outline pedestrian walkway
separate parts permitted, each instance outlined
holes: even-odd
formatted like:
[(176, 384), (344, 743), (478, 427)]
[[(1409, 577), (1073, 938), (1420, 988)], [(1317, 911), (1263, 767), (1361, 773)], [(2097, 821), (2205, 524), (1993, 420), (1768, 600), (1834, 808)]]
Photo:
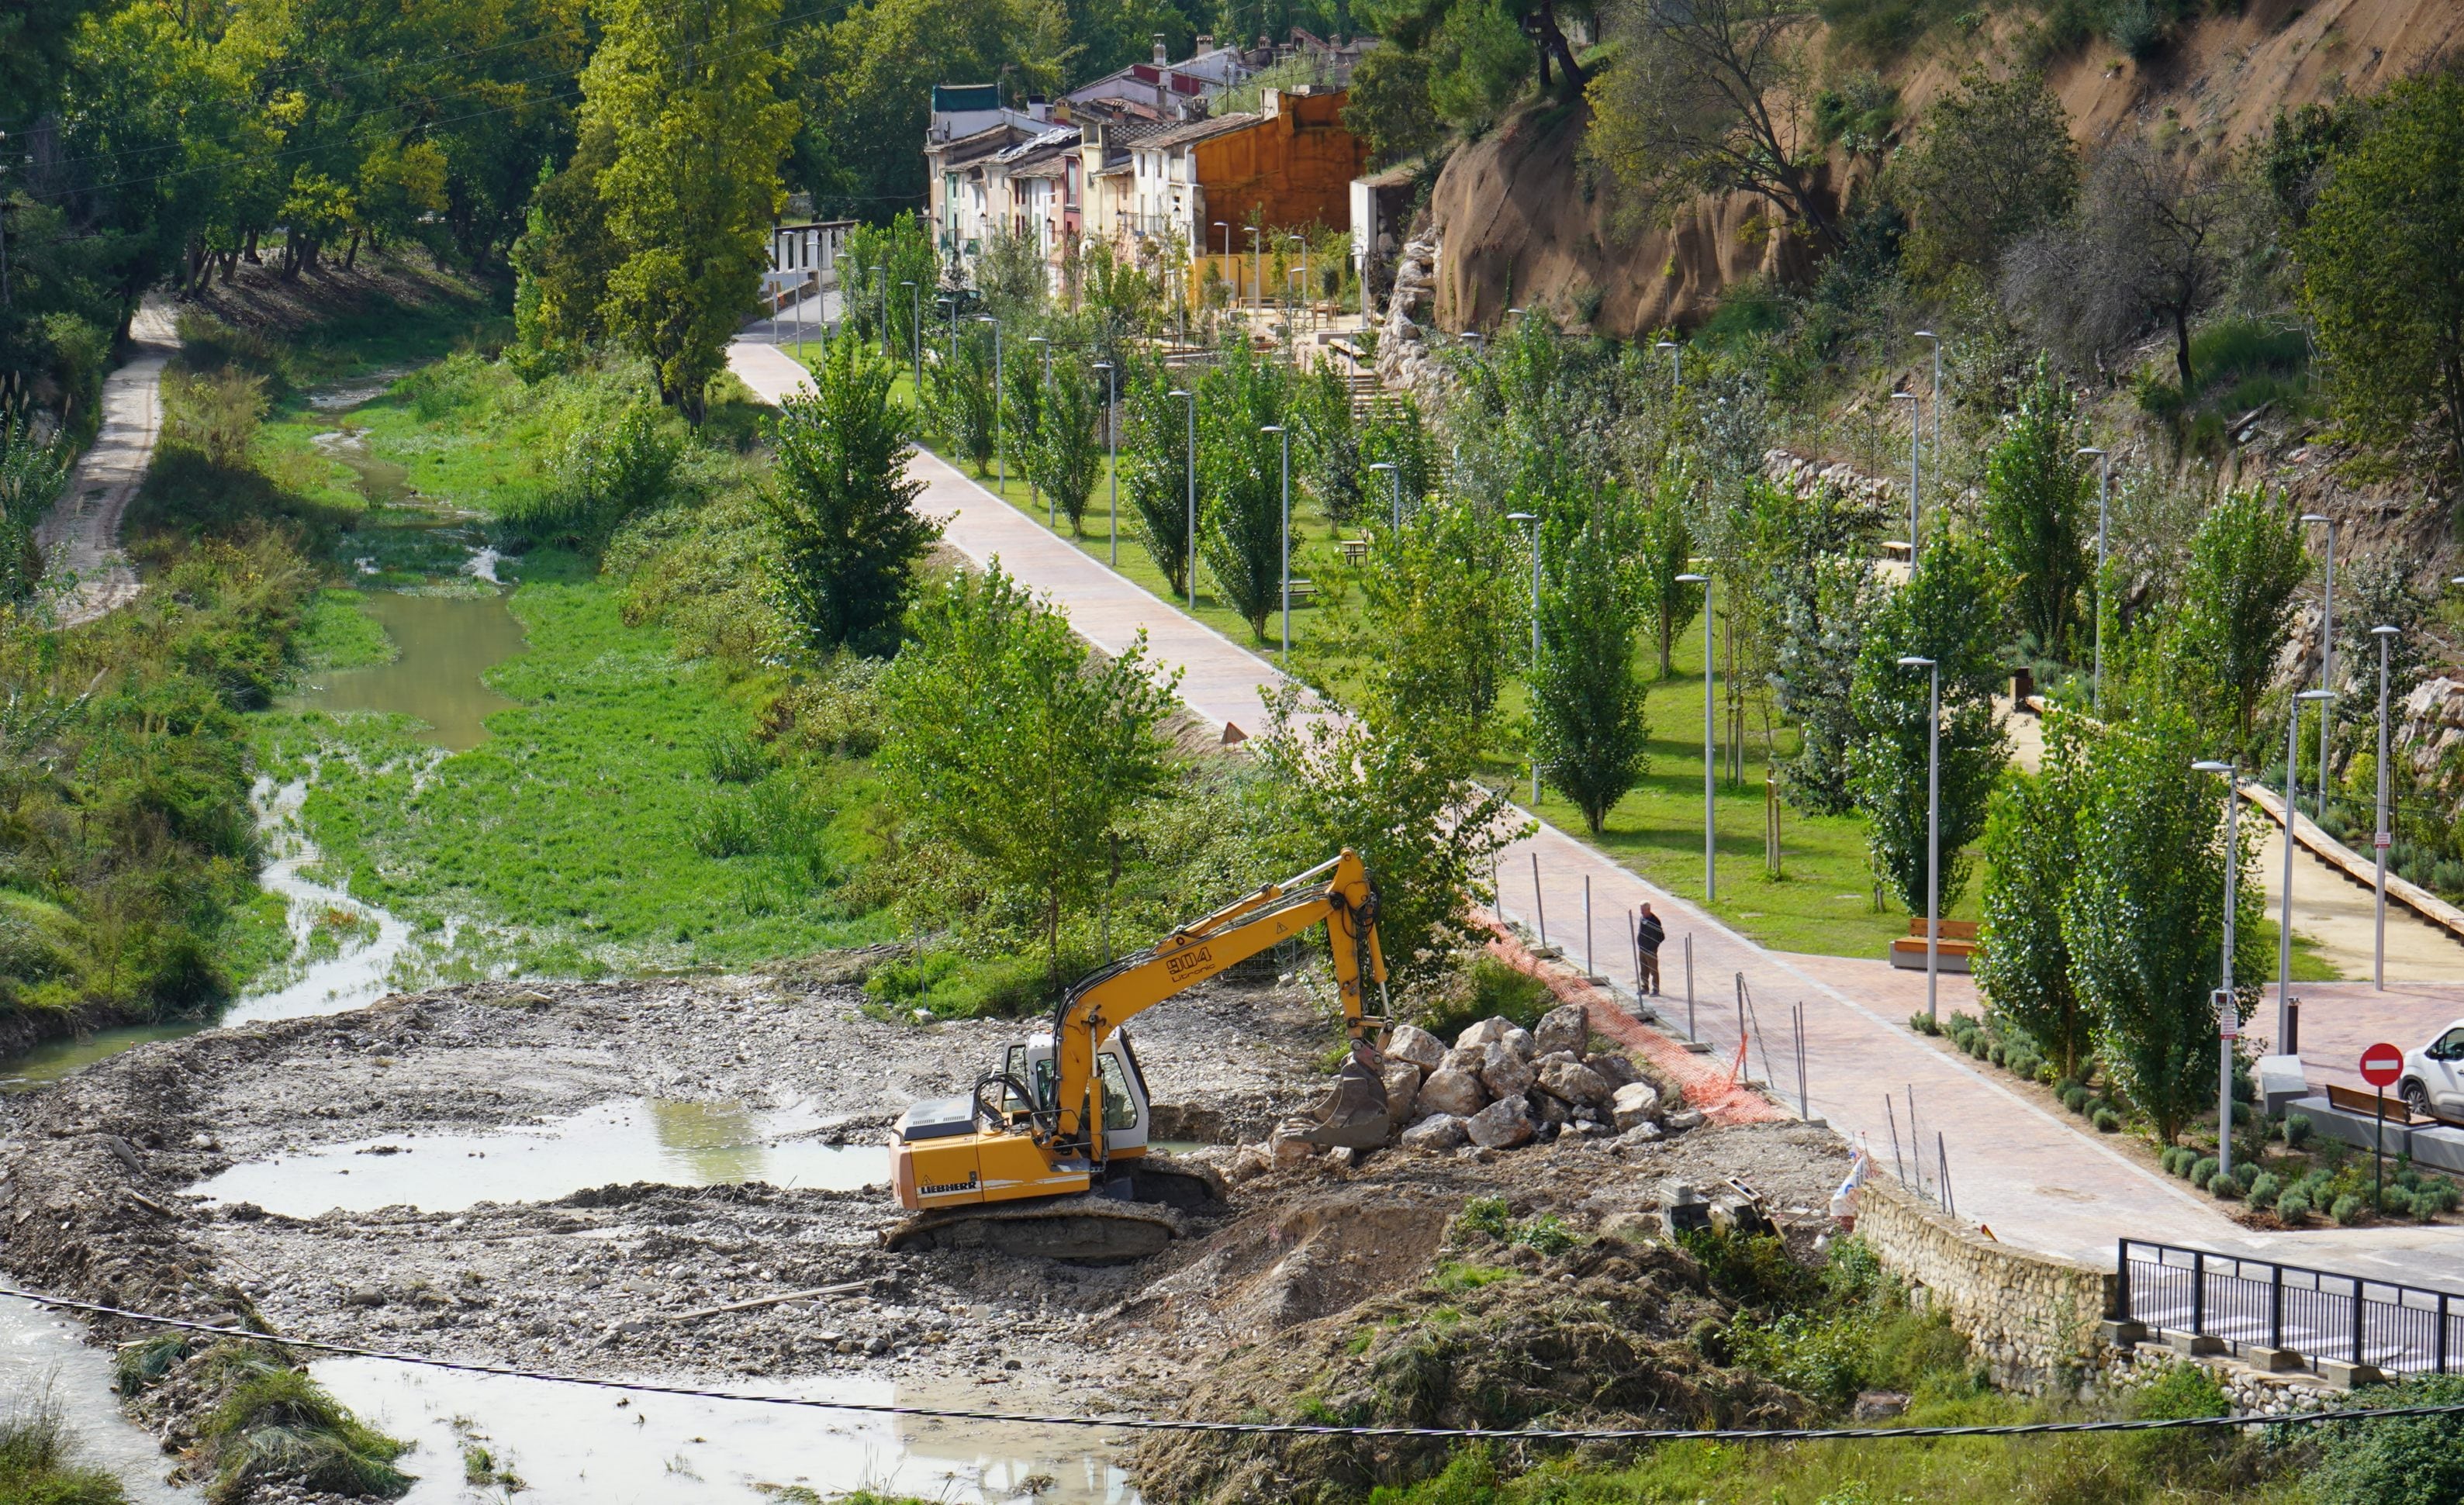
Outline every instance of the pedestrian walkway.
[(102, 422), (93, 446), (78, 459), (59, 498), (34, 531), (48, 572), (75, 578), (75, 590), (59, 603), (58, 624), (68, 628), (97, 620), (135, 600), (140, 587), (134, 571), (119, 544), (121, 515), (143, 483), (159, 436), (161, 418), (160, 387), (164, 369), (180, 342), (167, 308), (148, 302), (131, 319), (132, 359), (106, 378), (101, 396)]
[[(1536, 831), (1503, 853), (1498, 869), (1501, 912), (1536, 929), (1545, 910), (1549, 938), (1575, 960), (1630, 984), (1627, 913), (1649, 901), (1666, 924), (1661, 1008), (1683, 1022), (1685, 940), (1692, 937), (1698, 1020), (1704, 1036), (1727, 1059), (1740, 1043), (1736, 979), (1742, 976), (1753, 1001), (1745, 1031), (1749, 1072), (1787, 1104), (1797, 1101), (1790, 1005), (1803, 1002), (1810, 1112), (1871, 1150), (1880, 1168), (1890, 1170), (1895, 1131), (1904, 1160), (1922, 1149), (1927, 1188), (1946, 1160), (1957, 1211), (2005, 1241), (2109, 1266), (2124, 1234), (2426, 1282), (2464, 1282), (2464, 1237), (2452, 1229), (2365, 1229), (2260, 1234), (2232, 1222), (2216, 1204), (2012, 1080), (1907, 1029), (1908, 1014), (1924, 1008), (1925, 977), (1875, 962), (1769, 951), (1555, 827), (1538, 821)], [(944, 519), (945, 541), (976, 562), (993, 561), (1067, 609), (1077, 631), (1098, 648), (1115, 653), (1143, 628), (1157, 665), (1181, 671), (1180, 694), (1192, 711), (1216, 725), (1256, 730), (1279, 674), (1271, 664), (1146, 592), (928, 453), (918, 452), (910, 472), (926, 485), (919, 508)], [(741, 341), (731, 347), (731, 367), (759, 395), (775, 402), (801, 382), (803, 372), (773, 349)], [(1976, 1008), (1967, 978), (1943, 978), (1941, 1012)], [(1590, 953), (1582, 925), (1589, 894)]]

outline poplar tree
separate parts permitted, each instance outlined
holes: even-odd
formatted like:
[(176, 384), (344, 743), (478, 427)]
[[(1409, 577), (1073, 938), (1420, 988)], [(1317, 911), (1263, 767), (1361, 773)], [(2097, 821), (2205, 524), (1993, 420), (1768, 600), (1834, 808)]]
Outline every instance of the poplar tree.
[(724, 366), (724, 346), (758, 306), (769, 229), (782, 201), (778, 171), (796, 123), (796, 111), (775, 92), (777, 0), (605, 0), (605, 33), (583, 77), (582, 135), (605, 132), (612, 155), (596, 178), (618, 255), (607, 279), (605, 316), (611, 334), (653, 363), (662, 399), (697, 425), (707, 412), (707, 384)]
[(1199, 552), (1223, 600), (1239, 613), (1261, 642), (1266, 639), (1266, 622), (1279, 604), (1282, 582), (1283, 436), (1262, 432), (1265, 426), (1286, 423), (1288, 407), (1283, 368), (1262, 361), (1241, 339), (1226, 343), (1223, 357), (1202, 381), (1199, 404), (1201, 493), (1207, 499)]
[(1530, 678), (1535, 759), (1544, 779), (1576, 805), (1593, 836), (1601, 833), (1607, 812), (1648, 772), (1645, 687), (1635, 667), (1635, 617), (1615, 520), (1616, 499), (1600, 498), (1581, 516), (1556, 518), (1540, 538), (1543, 555), (1539, 605), (1540, 653)]

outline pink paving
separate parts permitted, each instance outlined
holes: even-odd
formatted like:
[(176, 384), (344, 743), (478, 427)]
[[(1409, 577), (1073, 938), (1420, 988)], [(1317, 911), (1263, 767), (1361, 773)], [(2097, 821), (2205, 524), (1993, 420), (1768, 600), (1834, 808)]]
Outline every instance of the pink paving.
[[(1747, 1034), (1750, 1075), (1794, 1087), (1791, 1004), (1803, 1002), (1811, 1113), (1868, 1148), (1878, 1168), (1923, 1148), (1929, 1183), (1937, 1145), (1947, 1160), (1957, 1211), (2007, 1241), (2102, 1263), (2124, 1235), (2256, 1254), (2385, 1277), (2464, 1282), (2464, 1234), (2450, 1227), (2260, 1232), (2244, 1229), (2186, 1185), (2134, 1161), (2068, 1114), (2037, 1104), (1999, 1072), (1930, 1045), (1904, 1023), (1924, 1003), (1924, 974), (1894, 971), (1884, 962), (1769, 951), (1562, 831), (1542, 822), (1500, 859), (1501, 915), (1533, 924), (1544, 906), (1551, 938), (1592, 971), (1632, 977), (1625, 915), (1649, 901), (1668, 927), (1661, 1007), (1676, 1026), (1686, 1023), (1684, 943), (1691, 938), (1697, 1025), (1724, 1071), (1740, 1044), (1738, 978), (1752, 998)], [(1181, 699), (1205, 720), (1254, 730), (1264, 718), (1262, 692), (1281, 679), (1272, 665), (1148, 593), (929, 454), (918, 452), (912, 472), (927, 484), (922, 508), (946, 519), (946, 541), (978, 562), (992, 560), (1067, 609), (1076, 629), (1097, 647), (1115, 652), (1144, 628), (1155, 660), (1182, 671)], [(2347, 1037), (2384, 1028), (2402, 1044), (2418, 1043), (2420, 1019), (2464, 1016), (2464, 1007), (2393, 992), (2365, 1005), (2343, 1003), (2342, 985), (2310, 984), (2302, 992), (2343, 1009), (2320, 1006), (2304, 1023), (2304, 1052), (2340, 1053)], [(769, 346), (738, 342), (730, 348), (731, 368), (759, 398), (774, 402), (802, 382), (803, 371)], [(1942, 978), (1941, 1012), (1976, 1008), (1967, 978)], [(1541, 905), (1532, 904), (1535, 857)]]

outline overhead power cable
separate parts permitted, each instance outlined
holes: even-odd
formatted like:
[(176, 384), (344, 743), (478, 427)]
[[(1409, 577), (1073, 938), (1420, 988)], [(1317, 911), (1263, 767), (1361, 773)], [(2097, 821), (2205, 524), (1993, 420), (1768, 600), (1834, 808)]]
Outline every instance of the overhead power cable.
[(222, 1338), (456, 1372), (673, 1397), (924, 1419), (1061, 1428), (1261, 1436), (1324, 1436), (1507, 1442), (1782, 1442), (1922, 1440), (2308, 1425), (2464, 1414), (2464, 1403), (2345, 1408), (2268, 1416), (2244, 1415), (1906, 1428), (1696, 1429), (1668, 1428), (1500, 1429), (1236, 1422), (1176, 1418), (1037, 1414), (837, 1400), (596, 1377), (439, 1358), (212, 1325), (0, 1285), (0, 1294), (44, 1305)]

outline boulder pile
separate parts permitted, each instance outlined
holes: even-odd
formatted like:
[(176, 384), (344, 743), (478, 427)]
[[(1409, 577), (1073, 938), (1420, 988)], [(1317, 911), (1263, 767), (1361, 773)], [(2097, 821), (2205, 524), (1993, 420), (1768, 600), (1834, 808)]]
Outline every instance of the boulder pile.
[[(1384, 1077), (1389, 1109), (1403, 1149), (1439, 1153), (1466, 1149), (1506, 1150), (1573, 1133), (1653, 1140), (1702, 1123), (1670, 1092), (1623, 1053), (1590, 1051), (1589, 1016), (1583, 1004), (1568, 1004), (1549, 1013), (1530, 1031), (1496, 1015), (1463, 1030), (1451, 1047), (1425, 1030), (1407, 1024), (1393, 1030), (1385, 1048)], [(1318, 1147), (1280, 1129), (1265, 1143), (1240, 1150), (1230, 1169), (1233, 1179), (1316, 1156)]]

